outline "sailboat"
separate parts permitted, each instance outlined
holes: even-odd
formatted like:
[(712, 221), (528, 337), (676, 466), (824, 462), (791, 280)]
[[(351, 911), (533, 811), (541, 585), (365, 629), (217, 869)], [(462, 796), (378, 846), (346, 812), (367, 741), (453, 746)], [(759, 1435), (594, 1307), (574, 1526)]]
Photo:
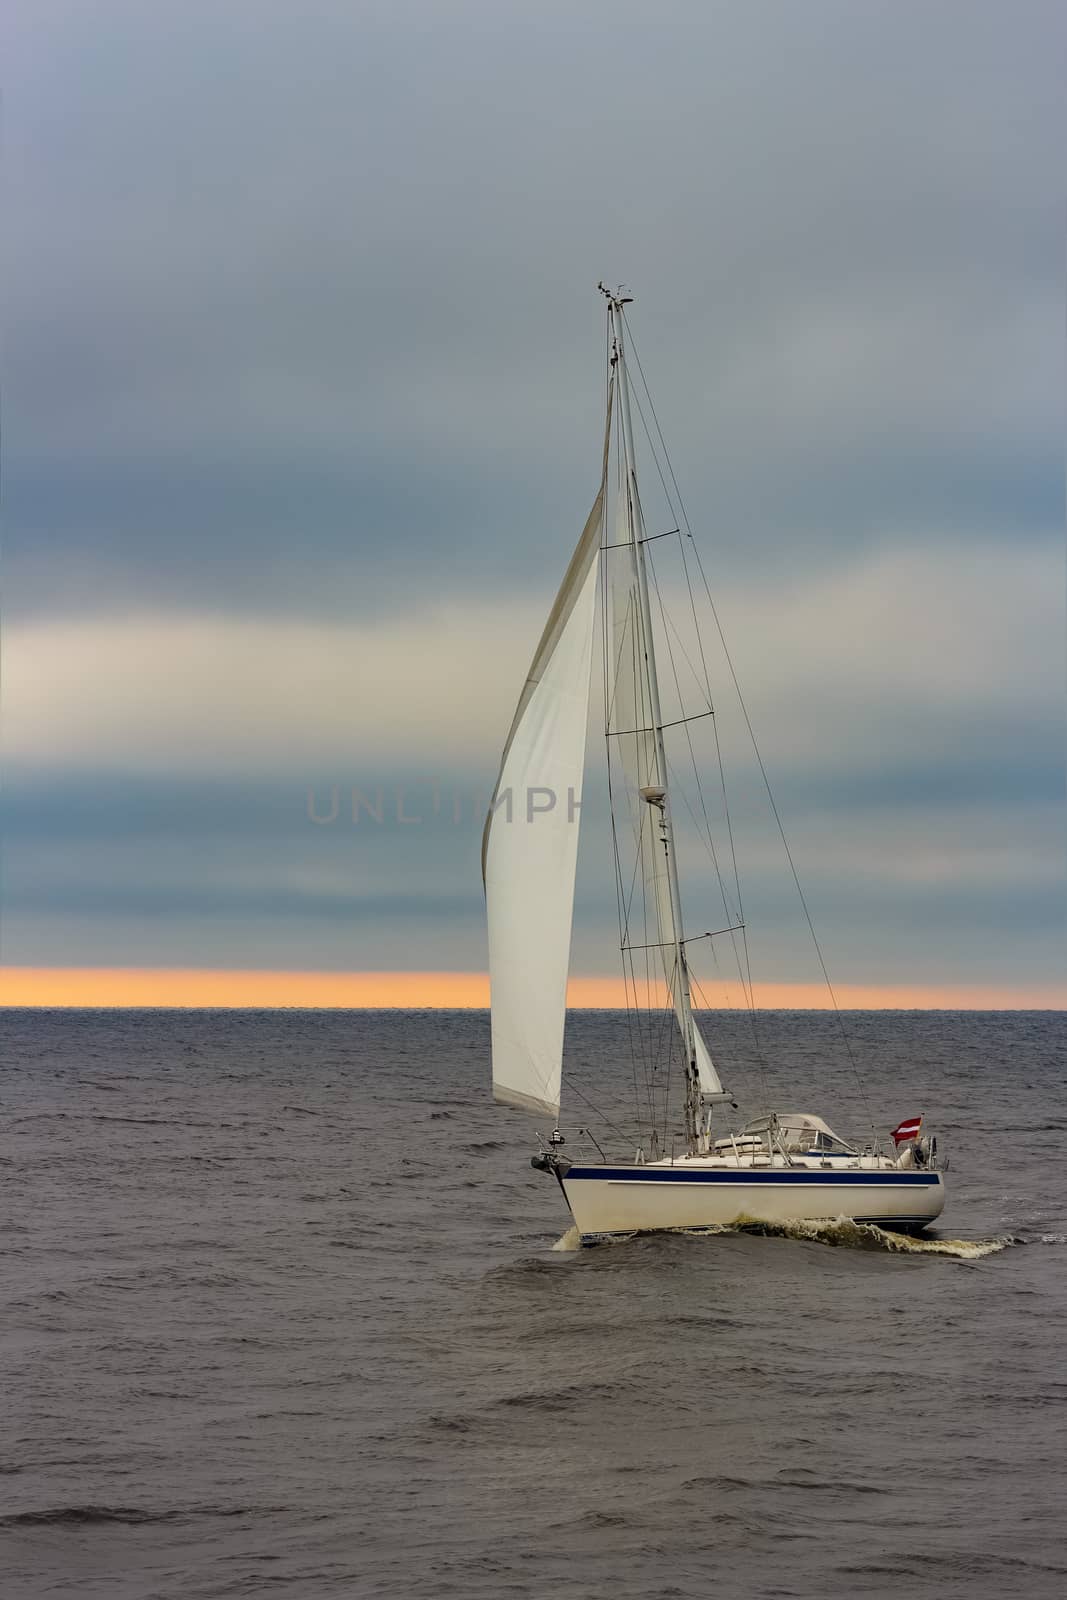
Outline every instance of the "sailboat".
[[(489, 945), (493, 1095), (497, 1103), (550, 1119), (531, 1164), (557, 1181), (583, 1243), (649, 1231), (845, 1218), (903, 1232), (919, 1231), (940, 1214), (945, 1201), (944, 1167), (917, 1117), (894, 1129), (891, 1152), (875, 1131), (864, 1141), (840, 1138), (820, 1115), (761, 1106), (758, 1115), (742, 1119), (694, 1012), (694, 982), (685, 925), (674, 796), (679, 784), (670, 742), (699, 718), (716, 719), (709, 683), (707, 701), (690, 717), (663, 706), (658, 662), (672, 648), (649, 546), (667, 533), (647, 532), (638, 483), (633, 415), (638, 410), (654, 454), (651, 397), (630, 378), (629, 294), (599, 285), (608, 305), (606, 407), (599, 488), (534, 654), (506, 741), (481, 843)], [(645, 1061), (647, 1124), (623, 1153), (610, 1157), (589, 1133), (595, 1157), (570, 1159), (560, 1121), (566, 999), (593, 666), (600, 654), (620, 940), (628, 1004), (637, 1009), (643, 967), (646, 1000), (661, 1026), (631, 1029), (631, 1050), (654, 1053), (667, 1025), (671, 1060)], [(738, 878), (736, 902), (723, 893), (726, 927), (695, 936), (727, 939), (736, 953), (746, 1005), (755, 1006)], [(683, 508), (672, 535), (690, 538)]]

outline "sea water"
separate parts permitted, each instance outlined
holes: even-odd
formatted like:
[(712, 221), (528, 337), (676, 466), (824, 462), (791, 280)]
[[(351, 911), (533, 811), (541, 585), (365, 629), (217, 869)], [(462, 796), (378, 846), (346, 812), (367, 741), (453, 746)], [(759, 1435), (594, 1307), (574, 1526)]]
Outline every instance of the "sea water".
[[(845, 1136), (922, 1112), (950, 1162), (948, 1206), (928, 1240), (909, 1241), (849, 1222), (655, 1236), (578, 1249), (556, 1183), (529, 1167), (537, 1121), (490, 1105), (488, 1017), (480, 1013), (55, 1012), (3, 1013), (2, 1297), (5, 1421), (0, 1441), (0, 1591), (5, 1599), (206, 1600), (210, 1597), (476, 1597), (825, 1596), (1057, 1596), (1067, 1587), (1062, 1533), (1067, 1225), (1062, 1014), (867, 1013), (846, 1016), (862, 1087), (827, 1014), (773, 1014), (763, 1019), (762, 1062), (741, 1016), (708, 1017), (706, 1030), (732, 1089), (750, 1105), (816, 1111)], [(624, 1155), (640, 1105), (625, 1016), (584, 1012), (568, 1020), (567, 1146)]]

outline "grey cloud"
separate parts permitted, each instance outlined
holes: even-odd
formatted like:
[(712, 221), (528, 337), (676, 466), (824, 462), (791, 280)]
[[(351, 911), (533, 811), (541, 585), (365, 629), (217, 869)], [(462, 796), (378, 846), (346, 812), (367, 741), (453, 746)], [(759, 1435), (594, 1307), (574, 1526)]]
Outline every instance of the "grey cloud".
[[(976, 631), (1016, 552), (1062, 536), (1062, 60), (1067, 28), (1060, 5), (809, 0), (804, 6), (542, 4), (527, 14), (494, 4), (66, 4), (22, 2), (5, 15), (5, 600), (8, 616), (180, 612), (279, 619), (420, 614), (437, 599), (550, 593), (587, 508), (597, 463), (603, 346), (594, 281), (617, 271), (637, 292), (633, 328), (712, 578), (748, 591), (755, 574), (831, 580), (864, 552), (937, 545), (965, 576), (990, 548), (1008, 556), (969, 588)], [(294, 757), (279, 725), (277, 762), (249, 753), (246, 780), (147, 780), (130, 748), (125, 773), (16, 772), (6, 794), (6, 959), (273, 965), (482, 967), (484, 950), (475, 825), (316, 832), (305, 819), (306, 785), (419, 781), (426, 767), (365, 745), (357, 758)], [(1059, 875), (1048, 840), (1062, 793), (1059, 628), (1045, 614), (949, 704), (935, 680), (907, 700), (847, 681), (802, 746), (788, 694), (769, 695), (760, 730), (819, 916), (838, 926), (846, 970), (907, 980), (936, 955), (939, 974), (1032, 977), (1049, 967)], [(792, 976), (793, 934), (763, 855), (753, 855), (751, 902), (769, 964)], [(610, 886), (582, 871), (575, 966), (606, 968)], [(946, 880), (896, 882), (899, 856), (945, 834), (951, 817), (969, 850)], [(471, 793), (492, 782), (489, 717), (474, 703), (482, 745), (439, 776)], [(849, 824), (868, 838), (869, 872), (834, 872), (826, 834)], [(595, 782), (589, 792), (589, 861), (602, 846)], [(999, 877), (979, 867), (998, 835), (1007, 851)], [(740, 781), (736, 804), (755, 813), (759, 790)], [(710, 892), (701, 868), (691, 878), (697, 904)]]
[[(452, 822), (451, 795), (465, 793), (470, 773), (440, 774), (443, 806), (435, 817), (431, 787), (407, 776), (404, 814), (422, 818), (417, 827), (398, 823), (392, 788), (387, 784), (381, 825), (364, 809), (353, 826), (344, 784), (338, 818), (326, 827), (310, 823), (304, 787), (266, 776), (258, 782), (222, 783), (61, 775), (48, 782), (28, 775), (8, 786), (3, 817), (6, 857), (3, 956), (8, 961), (52, 960), (269, 966), (480, 968), (484, 965), (484, 913), (478, 869), (479, 824), (473, 795), (458, 824)], [(787, 775), (776, 787), (800, 871), (836, 977), (862, 978), (877, 960), (883, 981), (909, 976), (936, 956), (938, 972), (1021, 981), (1057, 980), (1064, 899), (1059, 798), (1047, 794), (1048, 778), (1039, 750), (1002, 793), (968, 794), (969, 772), (945, 757), (939, 789), (931, 772), (897, 790), (859, 779), (842, 799), (840, 774), (816, 794), (808, 781)], [(735, 825), (754, 960), (761, 977), (805, 976), (811, 953), (784, 857), (754, 793), (736, 792)], [(575, 935), (575, 970), (611, 971), (615, 911), (602, 780), (592, 779), (586, 796)], [(705, 855), (687, 822), (681, 837), (690, 928), (721, 925), (719, 892)], [(316, 785), (319, 815), (329, 815), (329, 784)], [(373, 804), (377, 784), (373, 775), (359, 784)]]
[(493, 6), (325, 7), (55, 7), (51, 34), (24, 8), (10, 21), (7, 157), (13, 229), (8, 275), (7, 462), (9, 606), (94, 605), (137, 592), (260, 610), (398, 606), (417, 551), (423, 583), (493, 586), (560, 560), (582, 515), (596, 445), (600, 346), (594, 279), (620, 269), (640, 293), (634, 321), (688, 494), (729, 567), (767, 559), (810, 564), (908, 525), (1034, 538), (1060, 523), (1060, 53), (1066, 29), (1055, 6), (813, 4), (797, 7), (540, 8), (536, 22)]

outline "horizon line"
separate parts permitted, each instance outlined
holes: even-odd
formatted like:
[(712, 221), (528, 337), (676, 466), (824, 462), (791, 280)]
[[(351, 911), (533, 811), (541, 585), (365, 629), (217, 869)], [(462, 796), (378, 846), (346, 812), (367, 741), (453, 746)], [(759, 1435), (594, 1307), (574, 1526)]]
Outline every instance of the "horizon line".
[[(289, 970), (164, 967), (44, 967), (9, 965), (0, 967), (0, 1008), (172, 1009), (489, 1010), (490, 980), (485, 972), (397, 971), (330, 972)], [(1067, 1009), (1067, 987), (1062, 985), (960, 984), (844, 984), (835, 986), (833, 998), (823, 983), (768, 982), (755, 987), (756, 1009), (829, 1011), (840, 1010), (1058, 1011)], [(636, 1002), (634, 994), (621, 977), (578, 974), (568, 980), (567, 1009), (625, 1010)], [(700, 1010), (749, 1010), (746, 999), (737, 983), (704, 984)], [(640, 992), (640, 1003), (664, 1007), (667, 997), (662, 984)]]

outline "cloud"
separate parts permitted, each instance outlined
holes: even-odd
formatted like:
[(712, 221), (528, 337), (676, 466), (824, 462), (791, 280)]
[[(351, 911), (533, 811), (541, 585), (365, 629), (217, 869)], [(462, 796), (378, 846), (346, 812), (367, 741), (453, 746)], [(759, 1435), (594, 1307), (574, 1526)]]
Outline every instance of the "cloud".
[(12, 228), (7, 274), (7, 604), (13, 611), (214, 604), (251, 613), (405, 609), (413, 581), (457, 594), (503, 588), (564, 555), (588, 491), (599, 425), (602, 337), (593, 283), (618, 270), (639, 293), (633, 321), (688, 496), (731, 571), (775, 559), (801, 569), (916, 531), (1046, 540), (1061, 524), (1061, 11), (1055, 7), (842, 5), (822, 0), (801, 10), (677, 5), (651, 19), (639, 9), (548, 7), (533, 21), (493, 6), (372, 8), (246, 6), (58, 7), (52, 34), (16, 9), (10, 35), (6, 158)]
[[(53, 945), (84, 962), (86, 941), (108, 961), (230, 959), (236, 949), (268, 966), (483, 965), (484, 921), (478, 865), (479, 822), (510, 716), (550, 594), (501, 605), (430, 604), (409, 618), (331, 625), (195, 615), (17, 622), (7, 635), (7, 959), (42, 960)], [(810, 903), (842, 975), (861, 982), (875, 960), (897, 982), (932, 958), (957, 980), (1048, 971), (1063, 902), (1060, 564), (1041, 550), (980, 550), (966, 567), (935, 540), (927, 549), (876, 553), (835, 575), (726, 587), (719, 606)], [(809, 947), (788, 868), (720, 659), (711, 655), (734, 832), (754, 949), (774, 977), (789, 978)], [(614, 906), (599, 739), (591, 739), (575, 941), (581, 971), (611, 970)], [(689, 911), (695, 928), (731, 921), (689, 810), (688, 749), (677, 736), (673, 780)], [(663, 582), (670, 613), (685, 627), (685, 595)], [(714, 747), (695, 745), (704, 780), (715, 773)], [(708, 807), (719, 815), (713, 778)]]
[[(760, 738), (814, 898), (886, 972), (919, 960), (992, 971), (1046, 960), (1062, 775), (1062, 7), (966, 3), (773, 6), (544, 4), (528, 15), (492, 4), (163, 4), (50, 2), (5, 12), (5, 606), (8, 940), (32, 959), (228, 959), (239, 949), (273, 965), (482, 961), (474, 795), (487, 788), (533, 643), (592, 494), (601, 422), (603, 343), (595, 280), (618, 273), (637, 294), (632, 323)], [(433, 778), (470, 798), (470, 823), (319, 831), (306, 820), (307, 786), (417, 787)], [(712, 675), (755, 908), (780, 921), (759, 786), (718, 657)], [(583, 877), (576, 938), (582, 961), (599, 960), (610, 891)], [(654, 547), (671, 610), (685, 616), (663, 543)], [(692, 892), (702, 904), (710, 881), (693, 855)], [(591, 787), (588, 844), (600, 843)]]
[[(501, 740), (551, 598), (551, 580), (538, 595), (500, 601), (423, 601), (407, 615), (331, 624), (186, 613), (14, 621), (7, 630), (5, 748), (14, 766), (229, 776), (251, 771), (310, 781), (446, 773), (491, 781)], [(1061, 700), (1063, 612), (1060, 560), (1041, 550), (981, 546), (965, 554), (932, 543), (928, 549), (898, 548), (801, 582), (788, 573), (722, 589), (718, 602), (751, 711), (776, 770), (825, 771), (854, 778), (873, 762), (891, 783), (894, 764), (905, 769), (981, 739), (996, 770), (995, 732), (1016, 752), (1020, 734), (1053, 736)], [(669, 607), (684, 645), (688, 601), (669, 590)], [(726, 677), (719, 716), (730, 721)], [(711, 660), (720, 684), (725, 664)]]

